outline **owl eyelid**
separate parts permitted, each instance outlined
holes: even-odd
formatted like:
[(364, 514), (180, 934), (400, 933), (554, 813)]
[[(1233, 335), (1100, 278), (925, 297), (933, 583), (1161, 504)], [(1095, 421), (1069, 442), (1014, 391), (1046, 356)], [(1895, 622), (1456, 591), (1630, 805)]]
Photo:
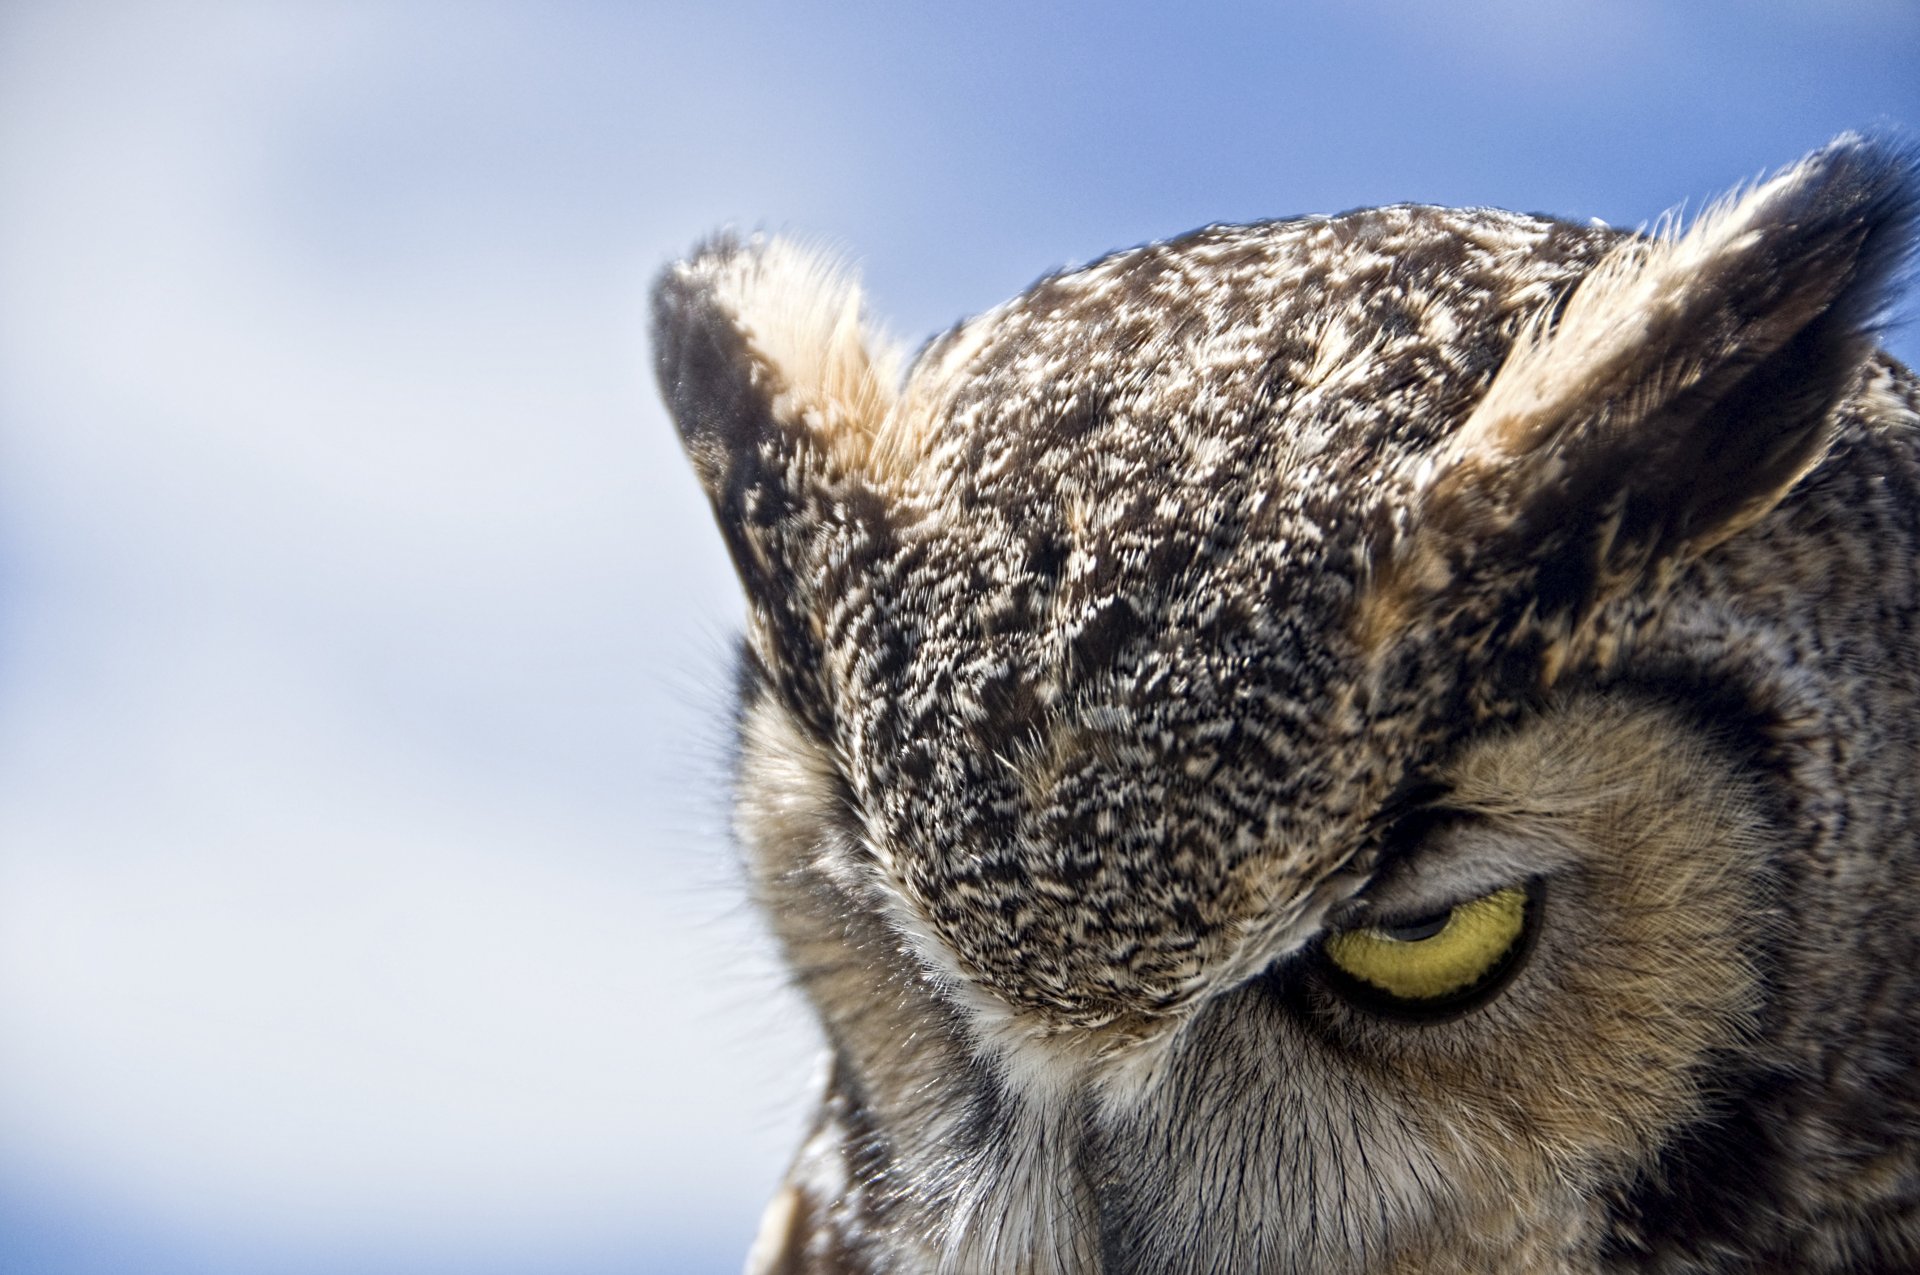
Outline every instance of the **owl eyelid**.
[(1579, 870), (1580, 842), (1534, 820), (1523, 823), (1473, 810), (1430, 808), (1421, 815), (1418, 834), (1390, 841), (1363, 890), (1328, 915), (1325, 933), (1360, 927), (1388, 929), (1424, 921), (1509, 887), (1530, 889), (1565, 872)]
[(1373, 928), (1386, 937), (1401, 942), (1416, 942), (1431, 938), (1441, 932), (1451, 920), (1456, 909), (1449, 908), (1405, 921), (1391, 922), (1376, 922)]
[[(1354, 930), (1372, 930), (1403, 941), (1417, 941), (1438, 932), (1458, 908), (1508, 888), (1515, 888), (1538, 894), (1538, 879), (1530, 877), (1451, 889), (1425, 898), (1399, 899), (1384, 907), (1365, 894), (1334, 910), (1329, 916), (1323, 932), (1328, 935)], [(1427, 933), (1402, 936), (1396, 931), (1421, 931)]]

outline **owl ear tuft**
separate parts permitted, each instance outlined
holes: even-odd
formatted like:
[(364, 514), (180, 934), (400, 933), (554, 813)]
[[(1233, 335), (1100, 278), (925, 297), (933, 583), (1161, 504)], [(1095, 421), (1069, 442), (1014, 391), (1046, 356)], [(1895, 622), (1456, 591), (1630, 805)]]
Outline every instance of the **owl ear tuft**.
[(1496, 578), (1535, 590), (1525, 601), (1537, 615), (1579, 615), (1666, 564), (1701, 552), (1762, 518), (1825, 453), (1832, 410), (1859, 374), (1913, 235), (1917, 203), (1914, 157), (1896, 147), (1848, 135), (1752, 189), (1726, 198), (1684, 231), (1625, 240), (1583, 279), (1561, 306), (1522, 332), (1481, 402), (1429, 469), (1409, 526), (1381, 565), (1393, 612), (1404, 613), (1413, 593), (1481, 591)]
[(663, 273), (654, 290), (654, 326), (657, 373), (683, 439), (709, 492), (715, 491), (733, 456), (773, 445), (812, 452), (850, 474), (867, 470), (895, 399), (900, 359), (896, 349), (867, 329), (862, 292), (851, 274), (823, 252), (782, 239), (720, 237)]
[(662, 273), (653, 291), (653, 334), (657, 376), (679, 433), (709, 500), (749, 599), (749, 642), (778, 685), (820, 706), (820, 633), (831, 579), (822, 559), (831, 541), (846, 542), (850, 526), (869, 541), (889, 476), (879, 463), (883, 435), (896, 397), (898, 356), (865, 328), (859, 286), (824, 254), (778, 239), (722, 237)]

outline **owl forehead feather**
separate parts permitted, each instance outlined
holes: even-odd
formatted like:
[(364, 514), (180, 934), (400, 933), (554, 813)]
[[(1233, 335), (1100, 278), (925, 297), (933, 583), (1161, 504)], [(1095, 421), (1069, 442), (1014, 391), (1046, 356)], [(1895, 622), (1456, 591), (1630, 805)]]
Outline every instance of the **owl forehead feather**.
[(1312, 920), (1319, 886), (1362, 854), (1388, 798), (1473, 724), (1513, 713), (1546, 682), (1598, 657), (1606, 608), (1761, 517), (1823, 453), (1831, 411), (1855, 378), (1913, 215), (1905, 157), (1846, 138), (1673, 238), (1650, 241), (1514, 214), (1404, 207), (1198, 233), (1054, 277), (928, 347), (899, 391), (864, 335), (853, 285), (779, 242), (721, 243), (668, 274), (656, 295), (661, 379), (748, 590), (755, 652), (775, 694), (843, 768), (883, 893), (945, 971), (1051, 1032), (1169, 1019), (1268, 959)]

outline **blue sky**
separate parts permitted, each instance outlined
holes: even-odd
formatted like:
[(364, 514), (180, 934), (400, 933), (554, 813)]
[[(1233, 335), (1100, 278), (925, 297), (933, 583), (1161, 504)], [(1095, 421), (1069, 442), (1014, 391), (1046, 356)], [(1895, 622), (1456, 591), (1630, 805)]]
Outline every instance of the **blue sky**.
[[(1404, 200), (1501, 205), (1636, 226), (1784, 163), (1847, 127), (1920, 128), (1920, 12), (1907, 0), (1764, 0), (1132, 5), (119, 3), (15, 0), (0, 10), (0, 1271), (572, 1275), (733, 1270), (796, 1132), (813, 1044), (734, 888), (719, 790), (728, 641), (739, 611), (722, 553), (653, 394), (643, 332), (647, 279), (720, 224), (795, 230), (843, 247), (864, 270), (877, 314), (910, 342), (1007, 296), (1050, 268), (1197, 225)], [(1894, 349), (1920, 356), (1910, 289)]]

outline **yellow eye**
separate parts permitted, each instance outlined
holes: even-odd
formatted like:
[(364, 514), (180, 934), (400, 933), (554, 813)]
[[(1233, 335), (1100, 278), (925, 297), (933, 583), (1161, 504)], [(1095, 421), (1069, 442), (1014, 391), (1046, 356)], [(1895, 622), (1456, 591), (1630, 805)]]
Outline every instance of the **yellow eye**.
[(1528, 889), (1505, 888), (1457, 906), (1444, 913), (1404, 925), (1361, 928), (1332, 934), (1323, 942), (1324, 953), (1344, 991), (1375, 1007), (1419, 1014), (1455, 1010), (1496, 990), (1524, 952), (1533, 905)]

